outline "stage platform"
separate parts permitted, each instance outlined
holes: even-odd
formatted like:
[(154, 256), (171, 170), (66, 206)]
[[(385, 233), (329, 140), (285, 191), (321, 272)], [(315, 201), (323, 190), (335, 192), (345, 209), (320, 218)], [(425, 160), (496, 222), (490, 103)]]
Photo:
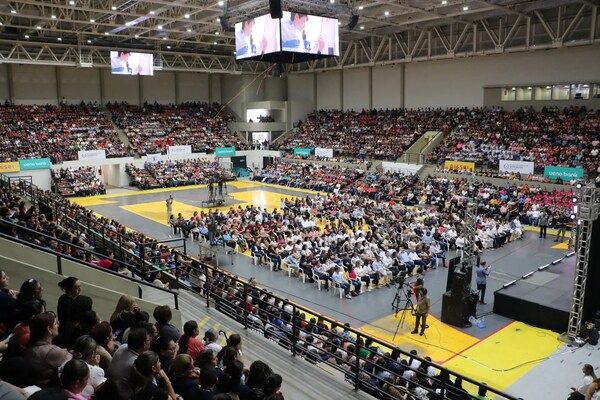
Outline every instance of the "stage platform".
[(521, 279), (506, 288), (502, 288), (494, 292), (494, 304), (493, 309), (494, 313), (538, 327), (561, 333), (565, 331), (568, 324), (569, 313), (572, 301), (572, 293), (574, 272), (576, 257), (572, 256), (556, 264), (552, 264), (544, 270), (535, 272), (525, 279)]

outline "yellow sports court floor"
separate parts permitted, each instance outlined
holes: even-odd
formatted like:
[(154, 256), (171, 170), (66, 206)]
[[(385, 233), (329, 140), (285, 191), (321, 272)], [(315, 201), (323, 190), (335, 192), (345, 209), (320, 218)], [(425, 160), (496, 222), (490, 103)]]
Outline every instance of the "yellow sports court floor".
[[(334, 302), (350, 319), (358, 322), (361, 330), (384, 341), (392, 346), (396, 345), (408, 350), (415, 349), (422, 355), (428, 355), (435, 361), (464, 374), (483, 381), (499, 389), (505, 389), (536, 365), (536, 360), (541, 360), (551, 355), (561, 344), (557, 339), (557, 333), (532, 327), (519, 322), (510, 322), (482, 337), (481, 332), (476, 336), (441, 322), (434, 306), (428, 320), (429, 329), (424, 337), (407, 333), (412, 329), (414, 317), (407, 311), (405, 326), (393, 339), (400, 315), (396, 316), (390, 310), (390, 314), (380, 318), (369, 320), (369, 314), (354, 315), (358, 308), (353, 303), (363, 301), (363, 295), (346, 305), (346, 301)], [(173, 210), (175, 214), (181, 212), (186, 218), (195, 212), (207, 211), (197, 199), (205, 190), (206, 185), (182, 187), (108, 194), (99, 196), (71, 199), (76, 203), (100, 213), (117, 219), (129, 226), (128, 222), (118, 218), (109, 210), (114, 207), (167, 227), (165, 199), (170, 194), (174, 196)], [(284, 193), (277, 192), (278, 186), (245, 181), (228, 182), (230, 197), (235, 203), (217, 208), (223, 211), (251, 204), (269, 209), (279, 208), (280, 198), (302, 197), (316, 192), (286, 188)], [(375, 297), (379, 292), (366, 294), (376, 306), (387, 307), (387, 299), (380, 298), (379, 304)], [(440, 275), (448, 270), (439, 269), (439, 276), (428, 277), (428, 284), (435, 285), (434, 279), (445, 282), (446, 277)], [(313, 306), (315, 315), (328, 313)], [(432, 302), (440, 301), (432, 295)], [(102, 212), (96, 210), (102, 205)], [(204, 325), (208, 321), (200, 321)], [(490, 320), (495, 315), (489, 315)]]

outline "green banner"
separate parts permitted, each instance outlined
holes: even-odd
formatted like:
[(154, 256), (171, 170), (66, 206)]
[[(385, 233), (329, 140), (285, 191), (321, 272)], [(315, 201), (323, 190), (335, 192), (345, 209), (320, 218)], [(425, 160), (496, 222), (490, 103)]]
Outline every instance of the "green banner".
[(215, 153), (217, 157), (227, 157), (234, 156), (236, 155), (236, 151), (235, 147), (218, 147), (215, 149)]
[(546, 166), (544, 169), (544, 176), (553, 180), (559, 178), (563, 181), (570, 181), (574, 179), (582, 179), (585, 171), (581, 168), (574, 168), (551, 166)]
[(311, 155), (311, 151), (310, 148), (294, 148), (294, 155), (301, 155), (299, 156), (307, 157)]
[(20, 168), (22, 170), (46, 169), (51, 168), (51, 162), (50, 158), (40, 158), (38, 159), (29, 159), (19, 160)]

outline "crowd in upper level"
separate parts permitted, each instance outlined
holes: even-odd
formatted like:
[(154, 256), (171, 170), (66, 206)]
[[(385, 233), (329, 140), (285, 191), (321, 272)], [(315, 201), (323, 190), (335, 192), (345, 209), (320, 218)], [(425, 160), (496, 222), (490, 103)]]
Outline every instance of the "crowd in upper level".
[(59, 107), (47, 105), (43, 106), (38, 105), (0, 106), (0, 161), (14, 161), (27, 158), (50, 158), (53, 163), (59, 163), (66, 160), (77, 160), (79, 150), (106, 150), (106, 157), (118, 157), (130, 154), (129, 150), (120, 141), (112, 124), (103, 111), (92, 105), (82, 104), (78, 105), (63, 105)]
[(360, 112), (349, 111), (323, 110), (312, 112), (294, 133), (276, 144), (279, 149), (291, 154), (294, 148), (332, 148), (335, 155), (363, 158), (370, 158), (390, 160), (395, 160), (413, 143), (427, 131), (439, 131), (448, 132), (459, 120), (458, 109), (420, 109), (416, 110), (395, 109), (391, 110), (364, 110)]
[(173, 105), (145, 104), (143, 106), (129, 105), (125, 103), (108, 104), (108, 108), (113, 116), (113, 121), (124, 130), (136, 153), (141, 155), (161, 153), (166, 154), (169, 146), (186, 145), (192, 145), (192, 152), (201, 152), (212, 153), (218, 147), (235, 147), (239, 150), (250, 148), (248, 144), (239, 136), (229, 130), (227, 123), (233, 121), (233, 117), (227, 114), (223, 106), (217, 103), (183, 103), (177, 106)]

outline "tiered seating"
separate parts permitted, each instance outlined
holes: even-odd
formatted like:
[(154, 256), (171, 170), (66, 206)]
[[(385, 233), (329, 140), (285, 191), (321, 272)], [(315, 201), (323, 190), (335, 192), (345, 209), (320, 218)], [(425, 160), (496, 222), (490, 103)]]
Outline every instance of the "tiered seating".
[(280, 150), (290, 153), (296, 148), (333, 148), (337, 155), (364, 158), (389, 159), (396, 159), (414, 142), (425, 132), (431, 130), (439, 130), (448, 132), (458, 121), (459, 110), (426, 109), (412, 110), (395, 109), (393, 110), (364, 110), (360, 112), (324, 111), (318, 111), (309, 115), (306, 121), (298, 128), (297, 132), (277, 144)]
[(77, 151), (102, 149), (106, 150), (107, 157), (120, 157), (128, 154), (128, 149), (120, 142), (111, 122), (107, 119), (103, 112), (91, 105), (82, 104), (71, 106), (0, 106), (0, 160), (5, 161), (13, 161), (26, 158), (40, 158), (49, 157), (53, 163), (69, 160), (77, 160)]
[(595, 173), (599, 165), (597, 156), (600, 149), (600, 113), (596, 111), (589, 111), (584, 108), (574, 107), (562, 110), (553, 109), (537, 112), (528, 110), (510, 111), (474, 109), (469, 111), (464, 119), (451, 133), (447, 134), (442, 144), (438, 146), (433, 157), (441, 163), (445, 160), (460, 160), (484, 163), (493, 168), (497, 167), (498, 161), (502, 159), (509, 160), (531, 161), (535, 163), (537, 175), (543, 173), (544, 166), (582, 167), (586, 172)]
[(173, 187), (198, 184), (204, 184), (221, 180), (234, 180), (235, 176), (221, 167), (218, 163), (204, 159), (198, 160), (162, 161), (154, 163), (147, 162), (142, 170), (129, 164), (127, 171), (132, 178), (132, 185), (141, 187), (139, 189), (149, 189), (159, 187)]
[(196, 103), (186, 103), (177, 106), (152, 104), (147, 104), (141, 107), (124, 104), (108, 104), (108, 109), (113, 113), (113, 121), (125, 131), (135, 151), (140, 155), (161, 153), (165, 154), (169, 146), (182, 145), (192, 145), (192, 152), (201, 152), (212, 153), (216, 147), (235, 147), (239, 150), (250, 148), (240, 136), (228, 130), (227, 123), (233, 120), (232, 116), (227, 115), (220, 104)]
[(54, 190), (54, 192), (66, 197), (71, 196), (90, 196), (104, 194), (106, 193), (106, 189), (97, 174), (98, 172), (95, 167), (81, 167), (76, 169), (72, 168), (62, 168), (51, 172)]

